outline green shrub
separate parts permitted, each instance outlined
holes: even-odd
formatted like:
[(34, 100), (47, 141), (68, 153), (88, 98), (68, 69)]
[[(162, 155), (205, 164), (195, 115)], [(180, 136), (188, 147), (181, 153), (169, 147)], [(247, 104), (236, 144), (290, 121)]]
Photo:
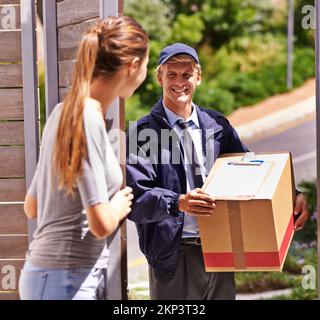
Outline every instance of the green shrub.
[(290, 295), (282, 295), (272, 298), (272, 300), (316, 300), (318, 299), (317, 290), (315, 289), (305, 289), (301, 286), (295, 287), (292, 291)]
[(302, 9), (305, 5), (309, 5), (314, 6), (314, 0), (296, 0), (295, 3), (294, 24), (294, 32), (296, 40), (296, 44), (300, 46), (309, 47), (313, 48), (314, 47), (315, 39), (315, 30), (309, 29), (304, 29), (302, 26), (302, 22), (306, 14), (302, 13)]
[(293, 72), (294, 76), (299, 74), (302, 80), (300, 83), (293, 81), (293, 86), (297, 86), (301, 84), (306, 80), (310, 78), (315, 76), (315, 52), (314, 48), (307, 48), (309, 47), (303, 48), (299, 47), (295, 49), (294, 53)]
[(201, 41), (202, 37), (202, 32), (204, 29), (204, 24), (199, 14), (187, 15), (181, 13), (177, 15), (172, 27), (170, 41), (171, 43), (176, 42), (180, 42), (185, 43), (191, 46), (197, 45)]
[(235, 109), (238, 107), (253, 104), (260, 100), (261, 100), (268, 96), (265, 90), (262, 82), (257, 82), (251, 74), (247, 73), (234, 73), (233, 75), (229, 75), (219, 79), (219, 87), (223, 88), (224, 90), (228, 91), (233, 94), (235, 100), (233, 108)]
[(194, 100), (197, 104), (203, 107), (208, 109), (212, 109), (220, 112), (224, 114), (230, 114), (233, 110), (234, 102), (234, 98), (232, 93), (221, 88), (215, 87), (213, 83), (207, 83), (203, 82), (197, 89)]
[(40, 60), (39, 62), (38, 60), (38, 64), (39, 92), (39, 99), (40, 107), (39, 105), (40, 115), (40, 134), (42, 137), (42, 133), (46, 122), (46, 110), (45, 91), (45, 77), (44, 62)]
[(265, 90), (265, 92), (267, 96), (271, 96), (277, 94), (287, 91), (286, 76), (286, 66), (285, 64), (282, 64), (278, 65), (274, 65), (276, 66), (268, 65), (262, 66), (261, 70), (260, 70), (254, 75), (253, 75), (256, 79), (257, 82), (261, 82), (262, 83)]
[(134, 95), (130, 98), (126, 100), (125, 104), (126, 120), (126, 128), (130, 127), (129, 126), (129, 122), (131, 121), (135, 121), (139, 119), (145, 115), (150, 111), (151, 107), (151, 106), (148, 108), (141, 106), (140, 97), (139, 95)]
[(237, 293), (255, 293), (259, 292), (289, 288), (296, 286), (300, 283), (298, 279), (294, 276), (286, 273), (274, 272), (242, 272), (240, 273), (236, 273), (235, 277), (236, 283), (236, 287)]
[(289, 249), (283, 268), (283, 272), (286, 272), (292, 274), (300, 275), (301, 273), (302, 267), (300, 263), (298, 263), (297, 259), (298, 258), (291, 254)]
[(303, 192), (304, 192), (307, 197), (308, 201), (308, 209), (310, 216), (304, 228), (301, 230), (295, 233), (294, 240), (301, 243), (314, 243), (317, 239), (317, 228), (316, 205), (316, 196), (317, 192), (316, 187), (316, 182), (311, 182), (304, 181), (298, 185), (298, 189)]

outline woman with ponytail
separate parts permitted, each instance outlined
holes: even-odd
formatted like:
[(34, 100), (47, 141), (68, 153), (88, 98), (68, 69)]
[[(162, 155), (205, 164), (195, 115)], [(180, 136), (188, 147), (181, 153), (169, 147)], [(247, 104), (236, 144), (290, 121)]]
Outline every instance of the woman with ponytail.
[(43, 135), (38, 165), (30, 187), (26, 195), (24, 209), (28, 218), (37, 218), (37, 227), (26, 256), (26, 261), (19, 280), (20, 298), (25, 299), (56, 299), (60, 300), (79, 299), (104, 299), (106, 290), (106, 268), (109, 254), (106, 244), (106, 238), (114, 232), (120, 223), (131, 211), (132, 189), (128, 187), (120, 190), (123, 178), (120, 167), (113, 152), (106, 130), (104, 118), (109, 106), (118, 97), (130, 97), (145, 78), (148, 60), (148, 38), (146, 33), (136, 21), (128, 17), (110, 17), (98, 23), (85, 34), (80, 44), (73, 74), (72, 86), (64, 101), (56, 106), (47, 121)]

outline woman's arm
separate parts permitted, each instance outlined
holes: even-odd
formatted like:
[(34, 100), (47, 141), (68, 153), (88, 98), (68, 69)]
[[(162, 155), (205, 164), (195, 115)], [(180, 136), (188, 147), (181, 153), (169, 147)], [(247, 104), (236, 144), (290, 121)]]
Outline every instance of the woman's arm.
[(115, 194), (115, 196), (108, 203), (104, 203), (91, 206), (87, 207), (86, 210), (88, 220), (89, 228), (92, 234), (96, 237), (101, 239), (106, 237), (110, 235), (115, 231), (119, 224), (119, 222), (127, 216), (131, 210), (131, 206), (133, 197), (131, 188), (127, 187)]
[(28, 193), (27, 193), (25, 197), (24, 207), (24, 211), (26, 215), (29, 219), (35, 219), (37, 216), (37, 201), (35, 197)]

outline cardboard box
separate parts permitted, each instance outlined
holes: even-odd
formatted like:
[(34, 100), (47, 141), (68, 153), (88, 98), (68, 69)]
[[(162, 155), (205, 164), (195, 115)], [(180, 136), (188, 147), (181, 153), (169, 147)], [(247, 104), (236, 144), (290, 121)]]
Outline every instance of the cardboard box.
[[(205, 267), (207, 272), (230, 271), (281, 271), (294, 233), (293, 206), (295, 193), (291, 154), (286, 152), (278, 153), (257, 153), (254, 160), (248, 160), (241, 162), (244, 154), (228, 154), (218, 158), (204, 184), (204, 190), (209, 193), (222, 189), (227, 193), (229, 189), (232, 194), (226, 195), (220, 194), (216, 195), (216, 205), (215, 212), (209, 217), (202, 217), (198, 218)], [(225, 175), (230, 168), (232, 176), (223, 181), (223, 187), (214, 191), (216, 182)], [(253, 188), (246, 188), (247, 184)]]

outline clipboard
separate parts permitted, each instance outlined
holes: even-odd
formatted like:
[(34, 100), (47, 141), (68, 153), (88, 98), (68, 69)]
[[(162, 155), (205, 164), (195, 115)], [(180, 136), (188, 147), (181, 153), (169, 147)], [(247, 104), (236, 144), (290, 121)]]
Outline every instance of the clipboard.
[(252, 199), (257, 194), (271, 170), (273, 166), (271, 162), (260, 159), (256, 159), (251, 154), (250, 157), (246, 156), (239, 160), (230, 162), (227, 159), (221, 163), (218, 170), (215, 171), (214, 175), (209, 177), (205, 184), (204, 189), (208, 194), (218, 199), (228, 200), (239, 199)]

